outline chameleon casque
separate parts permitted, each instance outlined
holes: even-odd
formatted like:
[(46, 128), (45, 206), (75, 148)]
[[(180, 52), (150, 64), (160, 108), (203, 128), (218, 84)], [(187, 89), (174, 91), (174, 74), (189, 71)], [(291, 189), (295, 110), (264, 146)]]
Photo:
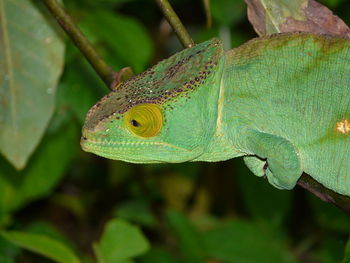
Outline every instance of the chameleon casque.
[(88, 113), (85, 121), (81, 143), (84, 150), (107, 158), (136, 163), (203, 161), (215, 162), (243, 156), (246, 164), (256, 176), (266, 176), (270, 183), (279, 189), (290, 189), (294, 187), (303, 171), (328, 188), (338, 193), (350, 196), (350, 40), (329, 36), (304, 33), (284, 33), (253, 39), (237, 48), (224, 52), (221, 42), (217, 39), (213, 39), (184, 50), (161, 62), (150, 69), (127, 80), (93, 106)]

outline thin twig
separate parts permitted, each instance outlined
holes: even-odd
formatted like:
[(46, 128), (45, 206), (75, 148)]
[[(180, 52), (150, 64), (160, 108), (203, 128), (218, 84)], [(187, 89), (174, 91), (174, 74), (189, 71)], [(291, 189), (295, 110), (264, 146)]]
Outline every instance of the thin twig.
[(53, 15), (60, 25), (86, 58), (93, 67), (101, 79), (104, 81), (109, 89), (114, 79), (115, 72), (113, 72), (112, 68), (100, 57), (94, 48), (91, 44), (79, 29), (74, 23), (63, 7), (55, 0), (42, 0), (42, 1)]
[(205, 11), (206, 16), (207, 28), (211, 28), (212, 26), (212, 18), (211, 11), (210, 0), (203, 0), (203, 3)]
[(167, 20), (174, 30), (183, 46), (187, 48), (194, 46), (194, 42), (184, 26), (179, 18), (168, 1), (169, 0), (156, 0), (163, 14)]

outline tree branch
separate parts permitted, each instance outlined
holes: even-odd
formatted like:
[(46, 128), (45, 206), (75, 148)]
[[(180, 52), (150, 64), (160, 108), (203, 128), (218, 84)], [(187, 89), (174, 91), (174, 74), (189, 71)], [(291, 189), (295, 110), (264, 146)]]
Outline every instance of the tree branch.
[(348, 196), (342, 195), (335, 192), (325, 187), (312, 178), (312, 177), (305, 173), (303, 173), (302, 177), (298, 180), (298, 185), (309, 191), (319, 198), (324, 201), (332, 204), (336, 206), (344, 211), (350, 215), (350, 197)]
[(187, 48), (191, 47), (195, 45), (194, 42), (184, 26), (179, 18), (168, 1), (169, 0), (156, 0), (156, 1), (165, 17), (174, 30), (183, 46)]
[(206, 16), (207, 28), (211, 28), (212, 26), (212, 20), (211, 9), (210, 0), (203, 0), (203, 3), (205, 11)]
[(98, 54), (94, 48), (84, 35), (74, 23), (71, 18), (62, 6), (55, 0), (42, 0), (42, 1), (55, 18), (62, 28), (67, 34), (93, 67), (101, 79), (104, 81), (108, 88), (112, 89), (111, 86), (112, 83), (116, 74), (112, 69)]

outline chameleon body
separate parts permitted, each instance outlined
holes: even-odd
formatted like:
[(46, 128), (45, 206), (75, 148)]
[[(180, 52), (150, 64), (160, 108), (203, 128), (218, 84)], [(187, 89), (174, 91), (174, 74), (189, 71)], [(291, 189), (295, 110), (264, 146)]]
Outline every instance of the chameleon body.
[(303, 33), (287, 33), (254, 39), (237, 48), (224, 52), (219, 40), (213, 39), (182, 51), (123, 83), (102, 99), (88, 112), (83, 129), (82, 146), (84, 150), (112, 159), (138, 163), (201, 161), (221, 161), (241, 156), (252, 172), (258, 176), (266, 176), (270, 183), (279, 189), (292, 189), (304, 171), (326, 187), (344, 195), (350, 195), (350, 41), (341, 38)]

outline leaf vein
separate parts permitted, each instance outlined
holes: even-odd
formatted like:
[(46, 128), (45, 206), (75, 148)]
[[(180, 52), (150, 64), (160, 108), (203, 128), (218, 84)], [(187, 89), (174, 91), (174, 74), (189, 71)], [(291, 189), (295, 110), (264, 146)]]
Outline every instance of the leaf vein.
[(14, 133), (17, 138), (18, 131), (16, 123), (16, 111), (15, 84), (13, 68), (13, 64), (12, 51), (10, 45), (9, 33), (7, 29), (7, 20), (5, 14), (5, 5), (4, 0), (0, 0), (0, 13), (1, 29), (1, 33), (3, 37), (5, 56), (5, 65), (6, 65), (4, 70), (5, 72), (5, 81), (8, 80), (9, 84), (10, 92), (11, 96), (10, 101), (11, 99), (11, 112), (12, 124), (14, 129)]

